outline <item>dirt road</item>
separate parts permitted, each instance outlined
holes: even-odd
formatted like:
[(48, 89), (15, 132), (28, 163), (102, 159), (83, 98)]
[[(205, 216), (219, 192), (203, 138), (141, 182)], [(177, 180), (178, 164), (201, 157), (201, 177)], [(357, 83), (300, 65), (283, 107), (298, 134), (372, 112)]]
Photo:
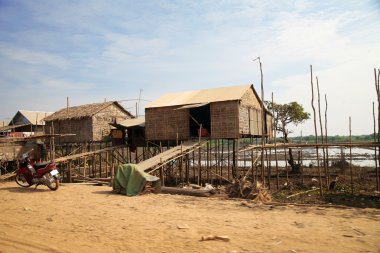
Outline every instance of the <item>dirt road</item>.
[[(380, 252), (380, 209), (344, 209), (311, 207), (255, 205), (237, 200), (226, 200), (215, 198), (198, 198), (194, 197), (150, 194), (136, 197), (128, 197), (111, 193), (111, 187), (80, 184), (64, 184), (55, 193), (44, 186), (25, 188), (21, 188), (13, 182), (0, 183), (0, 252), (155, 252), (336, 252)], [(201, 241), (204, 235), (228, 236), (229, 242), (219, 240)]]

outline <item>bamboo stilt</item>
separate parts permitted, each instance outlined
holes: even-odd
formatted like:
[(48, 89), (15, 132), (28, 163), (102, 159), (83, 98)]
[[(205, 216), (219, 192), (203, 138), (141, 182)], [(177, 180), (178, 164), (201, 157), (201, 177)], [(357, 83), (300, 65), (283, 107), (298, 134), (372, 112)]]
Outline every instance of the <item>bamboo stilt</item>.
[[(378, 103), (377, 120), (377, 134), (375, 129), (375, 136), (374, 134), (375, 141), (377, 138), (377, 142), (380, 143), (380, 71), (378, 68), (377, 72), (375, 67), (374, 72), (375, 80), (375, 84), (377, 99)], [(380, 165), (380, 149), (377, 157), (378, 161), (376, 168), (377, 180), (377, 188), (378, 192), (380, 190), (379, 181), (380, 181), (379, 176), (379, 170), (378, 165), (379, 167)], [(374, 119), (375, 121), (375, 116)], [(376, 152), (376, 147), (375, 150)]]
[[(276, 189), (279, 189), (279, 169), (278, 164), (277, 149), (276, 145), (277, 147), (276, 131), (277, 133), (275, 126), (275, 120), (273, 116), (272, 118), (272, 122), (273, 130), (272, 128), (274, 139), (274, 149), (275, 155), (276, 173)], [(271, 97), (272, 101), (272, 105), (274, 104), (273, 93), (272, 91)], [(274, 106), (272, 109), (272, 114), (275, 115)]]
[(201, 185), (202, 179), (201, 181), (202, 173), (202, 166), (201, 164), (202, 160), (201, 153), (202, 155), (201, 148), (199, 148), (198, 151), (198, 175), (197, 184), (200, 185)]
[[(377, 147), (374, 148), (375, 154), (375, 166), (376, 182), (376, 188), (378, 192), (379, 190), (379, 175), (378, 166), (377, 151)], [(376, 123), (375, 110), (375, 106), (373, 101), (373, 112), (374, 128), (374, 141), (376, 141)]]
[(223, 165), (224, 157), (224, 141), (222, 138), (221, 143), (221, 155), (220, 170), (220, 177), (219, 184), (222, 185), (223, 171), (224, 163)]
[[(354, 192), (353, 178), (352, 163), (352, 149), (350, 146), (350, 161), (349, 165), (350, 175), (351, 191), (351, 194), (355, 193)], [(351, 117), (349, 117), (349, 135), (350, 143), (352, 142), (351, 129)]]
[(227, 147), (228, 151), (227, 149), (228, 154), (227, 159), (227, 179), (230, 180), (230, 139), (227, 139)]
[[(327, 124), (327, 107), (328, 109), (327, 97), (325, 93), (325, 142), (323, 143), (327, 144), (328, 142)], [(328, 185), (330, 184), (330, 180), (329, 163), (329, 150), (330, 149), (326, 148), (326, 169), (328, 180)]]
[[(312, 65), (310, 65), (311, 77), (311, 81), (312, 99), (311, 104), (313, 109), (314, 121), (315, 139), (315, 144), (319, 144), (318, 143), (317, 124), (315, 107), (314, 106), (314, 89), (313, 80)], [(317, 165), (318, 171), (320, 191), (320, 195), (323, 196), (322, 181), (321, 173), (320, 169), (319, 158), (319, 153), (318, 146), (316, 146)]]
[[(320, 94), (318, 77), (316, 77), (317, 87), (318, 105), (318, 111), (320, 127), (320, 131), (321, 141), (323, 145), (324, 143), (324, 138), (322, 122), (321, 115), (320, 97)], [(329, 184), (329, 180), (327, 171), (326, 162), (326, 158), (325, 149), (326, 148), (322, 147), (323, 160), (323, 164), (325, 171), (325, 180), (326, 188), (328, 188)]]

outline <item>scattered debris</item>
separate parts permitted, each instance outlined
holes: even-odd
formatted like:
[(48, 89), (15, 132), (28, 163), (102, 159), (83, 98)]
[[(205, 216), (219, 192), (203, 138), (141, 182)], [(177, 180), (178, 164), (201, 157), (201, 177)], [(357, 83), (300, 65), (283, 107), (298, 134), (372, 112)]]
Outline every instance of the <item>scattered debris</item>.
[(230, 240), (231, 239), (227, 236), (218, 236), (212, 235), (208, 235), (206, 236), (202, 236), (201, 241), (214, 240), (218, 240), (226, 242), (229, 242)]
[(186, 224), (177, 224), (177, 228), (180, 229), (189, 229), (190, 227)]
[(295, 194), (290, 195), (286, 197), (287, 199), (295, 196), (307, 193), (318, 190), (321, 188), (314, 188), (316, 189), (307, 190), (309, 191), (299, 192)]
[(366, 234), (358, 229), (354, 228), (352, 228), (354, 231), (363, 236), (366, 235)]
[(270, 195), (262, 185), (261, 183), (257, 181), (254, 183), (243, 178), (241, 181), (237, 180), (231, 185), (226, 189), (227, 193), (230, 198), (238, 198), (249, 199), (265, 203), (271, 201), (271, 197)]
[(304, 228), (305, 227), (303, 223), (295, 221), (294, 220), (294, 225), (299, 228)]

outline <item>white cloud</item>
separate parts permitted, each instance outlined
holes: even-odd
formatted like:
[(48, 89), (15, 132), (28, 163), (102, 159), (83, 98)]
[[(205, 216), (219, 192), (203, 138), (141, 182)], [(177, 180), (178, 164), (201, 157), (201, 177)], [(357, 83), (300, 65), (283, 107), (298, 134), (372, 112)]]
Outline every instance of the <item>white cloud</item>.
[(65, 80), (53, 79), (47, 79), (45, 80), (41, 80), (41, 83), (45, 88), (55, 90), (61, 92), (64, 90), (68, 90), (66, 91), (73, 90), (87, 90), (93, 87), (94, 87), (94, 85), (90, 83), (82, 82), (73, 82)]
[(4, 43), (0, 43), (0, 54), (14, 61), (18, 61), (24, 63), (34, 65), (42, 65), (55, 66), (64, 69), (68, 67), (69, 63), (66, 59), (59, 55), (54, 54), (41, 51), (38, 52), (26, 49), (8, 45)]

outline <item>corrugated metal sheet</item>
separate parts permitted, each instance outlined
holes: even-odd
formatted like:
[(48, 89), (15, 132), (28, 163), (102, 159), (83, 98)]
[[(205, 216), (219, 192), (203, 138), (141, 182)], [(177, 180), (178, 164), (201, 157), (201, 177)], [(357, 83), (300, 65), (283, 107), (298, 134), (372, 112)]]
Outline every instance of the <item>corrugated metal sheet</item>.
[(186, 109), (195, 108), (207, 105), (208, 104), (210, 103), (196, 103), (198, 104), (194, 104), (182, 106), (181, 107), (176, 109), (177, 110)]
[(119, 125), (124, 127), (126, 128), (136, 126), (141, 126), (141, 127), (145, 126), (145, 118), (143, 117), (141, 118), (139, 118), (127, 119), (116, 123), (115, 125)]
[[(13, 118), (9, 124), (9, 125), (16, 124), (28, 124), (39, 125), (43, 125), (45, 124), (43, 120), (46, 117), (52, 114), (53, 112), (32, 111), (23, 110), (19, 110)], [(19, 117), (19, 115), (22, 115), (26, 120), (26, 121)]]
[(162, 107), (175, 106), (195, 104), (208, 103), (215, 102), (236, 100), (240, 100), (244, 94), (252, 85), (250, 83), (249, 85), (245, 85), (225, 87), (209, 89), (199, 90), (177, 93), (170, 93), (162, 96), (156, 100), (148, 104), (145, 108), (151, 108)]

